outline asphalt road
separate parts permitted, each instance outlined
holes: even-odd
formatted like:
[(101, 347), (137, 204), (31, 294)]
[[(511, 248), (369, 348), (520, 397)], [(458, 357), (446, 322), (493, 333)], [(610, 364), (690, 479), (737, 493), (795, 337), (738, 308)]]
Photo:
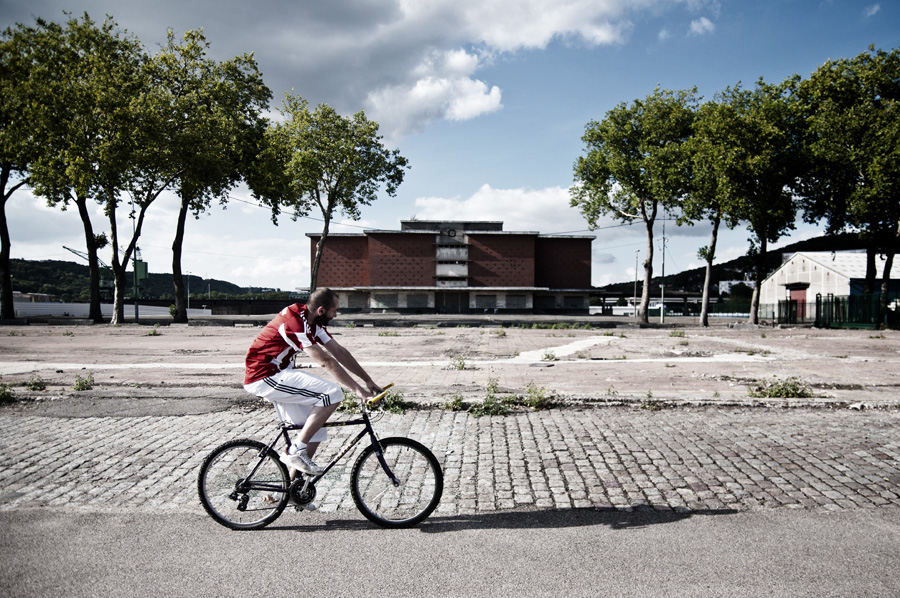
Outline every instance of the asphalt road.
[(0, 570), (5, 596), (129, 597), (146, 596), (444, 596), (815, 597), (880, 597), (899, 596), (900, 512), (896, 509), (858, 510), (839, 512), (776, 510), (693, 513), (600, 510), (520, 511), (447, 517), (435, 516), (413, 530), (382, 530), (355, 514), (287, 513), (268, 529), (251, 532), (232, 532), (199, 515), (24, 509), (0, 513)]

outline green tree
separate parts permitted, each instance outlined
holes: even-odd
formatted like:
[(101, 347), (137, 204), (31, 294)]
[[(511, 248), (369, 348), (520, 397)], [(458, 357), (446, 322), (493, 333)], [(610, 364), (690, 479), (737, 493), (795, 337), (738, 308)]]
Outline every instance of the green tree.
[(754, 264), (754, 283), (749, 322), (753, 324), (758, 323), (758, 309), (761, 284), (766, 274), (765, 266), (768, 244), (775, 242), (795, 226), (796, 209), (791, 188), (795, 184), (800, 171), (800, 141), (802, 124), (791, 95), (799, 81), (795, 76), (775, 86), (759, 80), (753, 90), (745, 90), (738, 86), (726, 89), (722, 94), (723, 101), (733, 110), (736, 118), (733, 129), (733, 147), (738, 151), (733, 157), (733, 174), (730, 187), (734, 201), (732, 212), (734, 217), (747, 223), (751, 246), (749, 252)]
[(608, 112), (604, 120), (590, 122), (582, 139), (586, 145), (586, 155), (579, 157), (575, 165), (575, 184), (571, 190), (571, 206), (579, 208), (591, 228), (595, 228), (600, 217), (604, 214), (625, 222), (640, 218), (644, 223), (647, 240), (647, 254), (644, 263), (644, 282), (641, 301), (640, 320), (647, 324), (654, 253), (654, 225), (660, 208), (676, 209), (689, 187), (689, 157), (685, 143), (690, 137), (694, 111), (696, 90), (664, 91), (656, 89), (654, 93), (629, 105), (621, 104)]
[(342, 117), (332, 108), (322, 103), (315, 111), (310, 111), (307, 102), (298, 96), (287, 94), (281, 112), (286, 121), (271, 125), (267, 132), (264, 148), (255, 164), (248, 181), (256, 197), (271, 207), (274, 222), (282, 210), (290, 209), (294, 219), (307, 215), (316, 206), (323, 217), (323, 228), (311, 269), (310, 292), (316, 288), (319, 264), (332, 220), (337, 211), (354, 220), (359, 220), (361, 205), (371, 205), (383, 184), (387, 195), (394, 196), (404, 177), (408, 162), (397, 150), (388, 150), (382, 145), (377, 122), (368, 120), (362, 111), (350, 118)]
[(39, 22), (37, 27), (28, 27), (18, 24), (12, 28), (7, 28), (0, 37), (0, 320), (15, 319), (10, 261), (11, 241), (6, 214), (6, 204), (14, 193), (28, 183), (29, 166), (35, 155), (37, 148), (30, 130), (32, 101), (42, 84), (41, 80), (47, 60), (42, 53), (50, 46), (44, 38), (48, 35), (45, 24)]
[(807, 125), (804, 142), (806, 168), (797, 189), (803, 200), (804, 218), (810, 222), (825, 222), (829, 233), (837, 233), (847, 230), (858, 231), (867, 247), (868, 263), (865, 292), (874, 293), (877, 274), (875, 258), (878, 253), (886, 255), (881, 286), (882, 318), (887, 305), (890, 276), (894, 256), (900, 248), (900, 50), (882, 51), (870, 46), (869, 50), (851, 59), (829, 60), (800, 84), (796, 97), (806, 116)]
[[(95, 234), (88, 207), (90, 198), (114, 208), (117, 199), (114, 190), (121, 188), (123, 162), (130, 153), (134, 141), (127, 133), (129, 124), (134, 117), (129, 108), (129, 96), (133, 89), (132, 75), (141, 62), (139, 42), (116, 31), (116, 23), (108, 18), (98, 27), (86, 13), (81, 20), (70, 18), (65, 28), (38, 21), (38, 27), (45, 33), (42, 68), (45, 73), (40, 94), (32, 100), (41, 106), (28, 114), (32, 119), (31, 130), (41, 150), (31, 164), (31, 183), (36, 194), (46, 198), (49, 205), (58, 205), (65, 209), (72, 203), (76, 205), (83, 225), (91, 275), (90, 316), (95, 322), (102, 322), (97, 252), (106, 242), (105, 234)], [(107, 215), (114, 218), (114, 211), (107, 210)]]
[(240, 181), (243, 171), (254, 157), (265, 131), (266, 123), (262, 113), (267, 107), (271, 92), (264, 84), (253, 55), (244, 55), (222, 63), (209, 59), (206, 55), (209, 45), (201, 31), (187, 31), (181, 44), (177, 44), (170, 30), (167, 46), (154, 59), (155, 83), (165, 96), (163, 102), (168, 115), (168, 159), (177, 173), (177, 188), (181, 201), (173, 246), (173, 280), (175, 295), (174, 321), (187, 322), (185, 288), (181, 264), (186, 221), (189, 212), (197, 219), (217, 198), (223, 205), (227, 200), (229, 191)]

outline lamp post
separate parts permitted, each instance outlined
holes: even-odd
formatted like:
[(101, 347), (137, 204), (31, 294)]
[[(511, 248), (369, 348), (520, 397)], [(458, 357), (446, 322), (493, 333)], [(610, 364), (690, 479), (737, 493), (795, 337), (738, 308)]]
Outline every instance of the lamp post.
[(191, 309), (190, 308), (190, 277), (191, 273), (189, 271), (187, 274), (187, 310)]

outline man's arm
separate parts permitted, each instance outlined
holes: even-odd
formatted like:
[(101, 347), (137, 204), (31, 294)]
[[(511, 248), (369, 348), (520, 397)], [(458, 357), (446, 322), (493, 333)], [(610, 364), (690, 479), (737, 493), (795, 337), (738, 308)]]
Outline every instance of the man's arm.
[[(347, 350), (346, 350), (333, 339), (327, 343), (328, 352), (324, 350), (322, 345), (311, 345), (304, 347), (304, 351), (321, 367), (327, 371), (338, 383), (350, 389), (367, 399), (371, 398), (381, 390)], [(365, 382), (366, 386), (360, 385), (350, 374), (347, 370), (358, 376)]]

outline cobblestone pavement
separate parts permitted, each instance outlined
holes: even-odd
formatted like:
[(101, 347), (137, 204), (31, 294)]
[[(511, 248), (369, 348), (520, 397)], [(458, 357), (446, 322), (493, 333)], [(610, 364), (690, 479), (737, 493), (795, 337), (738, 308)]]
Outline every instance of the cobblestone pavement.
[[(703, 511), (789, 508), (833, 510), (900, 507), (900, 412), (882, 411), (681, 408), (656, 411), (621, 408), (569, 409), (480, 417), (434, 409), (413, 410), (403, 415), (386, 415), (375, 425), (381, 436), (413, 436), (431, 448), (443, 463), (446, 488), (438, 512), (452, 514), (526, 507), (545, 509), (597, 507), (622, 509), (645, 508)], [(270, 438), (275, 429), (272, 409), (232, 409), (224, 412), (185, 416), (52, 418), (29, 414), (0, 414), (0, 509), (40, 507), (201, 512), (196, 493), (196, 474), (204, 455), (221, 442), (237, 437)], [(352, 456), (319, 484), (317, 502), (321, 511), (354, 510), (347, 483)], [(320, 449), (320, 462), (333, 455), (354, 431), (340, 428)]]

